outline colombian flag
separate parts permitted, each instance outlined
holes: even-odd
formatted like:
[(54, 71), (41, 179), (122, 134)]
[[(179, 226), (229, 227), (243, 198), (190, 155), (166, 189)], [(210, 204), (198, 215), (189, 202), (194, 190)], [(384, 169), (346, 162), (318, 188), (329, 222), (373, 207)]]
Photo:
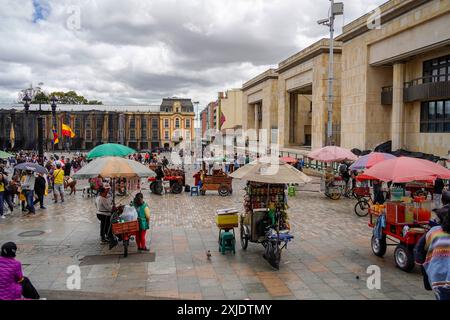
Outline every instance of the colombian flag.
[(62, 124), (62, 134), (63, 136), (67, 136), (71, 138), (74, 138), (75, 137), (75, 133), (72, 130), (68, 125)]
[(53, 144), (55, 144), (59, 143), (58, 133), (57, 132), (55, 128), (53, 126), (52, 130), (53, 134)]

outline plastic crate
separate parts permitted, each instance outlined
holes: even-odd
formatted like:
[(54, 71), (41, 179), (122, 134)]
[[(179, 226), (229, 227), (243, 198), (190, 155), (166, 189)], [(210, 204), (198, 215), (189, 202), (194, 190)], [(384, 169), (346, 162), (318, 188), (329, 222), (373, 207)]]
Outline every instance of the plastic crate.
[(121, 234), (130, 233), (134, 233), (138, 231), (139, 231), (139, 225), (137, 220), (135, 221), (126, 222), (120, 223), (116, 223), (112, 224), (112, 230), (113, 234), (117, 235)]

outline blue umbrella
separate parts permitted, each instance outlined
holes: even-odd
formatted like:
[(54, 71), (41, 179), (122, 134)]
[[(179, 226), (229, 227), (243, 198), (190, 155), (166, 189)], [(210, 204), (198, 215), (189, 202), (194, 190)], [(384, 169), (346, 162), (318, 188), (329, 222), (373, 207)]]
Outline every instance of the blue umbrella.
[(19, 170), (32, 171), (37, 173), (48, 174), (48, 173), (47, 169), (37, 163), (25, 162), (26, 163), (21, 163), (15, 166), (14, 168), (15, 170)]

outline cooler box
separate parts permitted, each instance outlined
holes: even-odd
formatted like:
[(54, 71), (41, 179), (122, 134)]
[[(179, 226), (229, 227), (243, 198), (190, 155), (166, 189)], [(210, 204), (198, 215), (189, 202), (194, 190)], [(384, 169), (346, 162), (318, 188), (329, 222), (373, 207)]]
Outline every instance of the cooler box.
[(238, 219), (239, 221), (238, 211), (235, 209), (222, 209), (216, 211), (216, 222), (218, 227), (221, 228), (227, 228), (238, 227)]
[(403, 189), (401, 189), (393, 188), (390, 193), (391, 195), (391, 201), (401, 201), (404, 196), (404, 192)]

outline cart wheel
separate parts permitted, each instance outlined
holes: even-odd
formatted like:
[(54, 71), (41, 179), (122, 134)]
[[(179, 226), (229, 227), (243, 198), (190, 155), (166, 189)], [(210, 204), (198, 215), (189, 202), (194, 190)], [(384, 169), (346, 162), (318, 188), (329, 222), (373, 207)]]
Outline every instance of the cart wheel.
[(382, 239), (378, 239), (374, 236), (372, 236), (371, 243), (372, 250), (375, 255), (379, 257), (383, 257), (385, 255), (387, 248), (386, 239), (386, 235), (385, 237), (384, 235)]
[(218, 190), (219, 195), (224, 197), (229, 195), (230, 193), (228, 187), (225, 185), (221, 185)]
[(149, 187), (151, 192), (154, 193), (155, 193), (154, 186), (155, 188), (156, 182), (154, 181), (152, 182), (151, 182)]
[(356, 215), (360, 217), (363, 217), (367, 216), (369, 211), (370, 205), (367, 200), (359, 200), (355, 205), (354, 210)]
[(399, 268), (404, 271), (409, 272), (413, 269), (415, 264), (413, 251), (406, 246), (402, 244), (398, 244), (396, 248), (394, 254), (395, 262), (398, 268)]
[(128, 255), (128, 250), (129, 240), (125, 240), (123, 241), (124, 251), (124, 257), (126, 258)]
[(173, 194), (180, 194), (182, 191), (182, 187), (179, 183), (175, 182), (174, 182), (171, 187), (171, 190)]
[(157, 183), (156, 181), (153, 189), (155, 194), (161, 195), (163, 193), (164, 189), (161, 181), (157, 181)]
[(240, 234), (241, 246), (243, 250), (246, 250), (248, 246), (248, 235), (249, 233), (247, 227), (243, 225), (241, 225), (240, 230)]
[(331, 193), (326, 193), (326, 194), (330, 199), (335, 200), (339, 200), (341, 197), (341, 193), (339, 192), (333, 192)]

